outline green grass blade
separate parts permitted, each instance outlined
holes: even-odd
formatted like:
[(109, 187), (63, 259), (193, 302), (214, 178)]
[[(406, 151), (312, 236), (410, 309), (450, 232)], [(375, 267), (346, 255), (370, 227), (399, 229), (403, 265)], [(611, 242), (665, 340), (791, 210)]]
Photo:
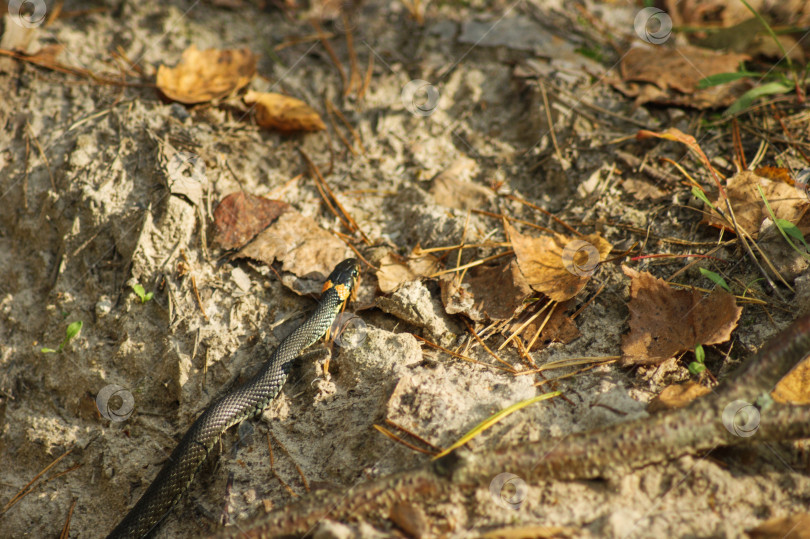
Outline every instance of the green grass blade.
[(702, 268), (698, 268), (701, 274), (709, 279), (717, 285), (729, 292), (731, 292), (730, 288), (727, 283), (722, 276), (712, 271)]
[(478, 435), (499, 422), (510, 414), (534, 403), (549, 399), (560, 395), (561, 391), (553, 391), (555, 392), (546, 393), (514, 404), (494, 414), (480, 423), (468, 432), (448, 448), (444, 450), (434, 457), (434, 460), (444, 456), (461, 446), (465, 444)]
[(786, 232), (779, 224), (778, 220), (775, 216), (760, 186), (756, 185), (758, 191), (772, 220), (783, 237), (792, 248), (803, 257), (808, 260), (810, 260), (810, 255), (801, 251), (791, 240)]
[(731, 82), (750, 77), (759, 78), (763, 76), (763, 74), (758, 72), (738, 71), (739, 72), (721, 73), (711, 75), (702, 79), (698, 83), (698, 88), (703, 89)]
[(782, 81), (773, 81), (753, 88), (744, 93), (740, 98), (724, 111), (723, 115), (733, 115), (746, 109), (753, 104), (755, 100), (762, 96), (786, 93), (794, 89), (792, 86), (786, 86)]
[(780, 50), (787, 62), (788, 68), (792, 70), (792, 62), (787, 52), (771, 27), (757, 11), (753, 9), (746, 0), (740, 0), (743, 5), (756, 17), (770, 35)]

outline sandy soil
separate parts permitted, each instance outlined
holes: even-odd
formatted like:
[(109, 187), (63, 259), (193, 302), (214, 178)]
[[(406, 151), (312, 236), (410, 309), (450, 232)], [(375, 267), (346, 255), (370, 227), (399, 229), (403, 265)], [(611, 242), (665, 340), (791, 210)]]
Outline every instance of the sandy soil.
[[(56, 42), (65, 46), (59, 61), (101, 73), (115, 72), (111, 51), (119, 48), (151, 77), (159, 63), (174, 65), (186, 47), (249, 48), (261, 56), (253, 90), (279, 89), (324, 110), (325, 99), (337, 104), (360, 135), (366, 153), (354, 156), (326, 133), (284, 136), (255, 128), (239, 98), (191, 108), (162, 101), (154, 88), (110, 86), (0, 58), (0, 120), (0, 433), (0, 500), (5, 503), (55, 459), (70, 451), (32, 491), (0, 517), (0, 536), (29, 537), (57, 536), (69, 516), (71, 537), (103, 537), (134, 503), (196, 414), (225, 389), (245, 378), (315, 303), (288, 290), (261, 264), (223, 259), (210, 241), (211, 208), (225, 195), (236, 191), (279, 196), (326, 229), (343, 231), (307, 176), (278, 190), (306, 168), (299, 147), (326, 170), (333, 154), (334, 169), (326, 180), (370, 239), (402, 251), (458, 243), (505, 239), (499, 220), (439, 205), (428, 193), (434, 176), (463, 159), (464, 179), (526, 198), (573, 223), (598, 221), (597, 229), (622, 252), (640, 238), (614, 223), (651, 226), (655, 234), (711, 243), (718, 235), (701, 226), (687, 187), (661, 184), (659, 197), (642, 201), (620, 188), (620, 179), (651, 180), (616, 161), (616, 148), (641, 156), (656, 146), (630, 140), (641, 124), (653, 130), (673, 126), (688, 132), (696, 125), (690, 111), (639, 108), (599, 81), (608, 68), (573, 52), (593, 41), (553, 1), (533, 3), (440, 2), (429, 7), (423, 27), (412, 20), (401, 2), (367, 2), (358, 10), (353, 28), (360, 65), (376, 57), (366, 98), (341, 98), (341, 79), (323, 47), (313, 40), (274, 51), (274, 46), (292, 37), (313, 34), (303, 10), (287, 15), (257, 2), (160, 2), (93, 2), (100, 10), (34, 29), (28, 52)], [(461, 335), (464, 326), (437, 309), (446, 329), (416, 328), (376, 308), (362, 313), (368, 327), (362, 345), (333, 355), (331, 377), (323, 376), (324, 351), (307, 358), (260, 420), (224, 437), (219, 457), (168, 518), (157, 537), (181, 537), (214, 533), (222, 523), (240, 523), (306, 493), (295, 463), (310, 483), (345, 486), (415, 465), (428, 458), (384, 437), (371, 426), (390, 419), (445, 447), (492, 412), (542, 392), (530, 376), (516, 377), (424, 350), (408, 331), (440, 338), (443, 331)], [(507, 525), (544, 524), (570, 527), (580, 536), (631, 537), (736, 537), (768, 518), (809, 509), (810, 479), (795, 445), (712, 454), (601, 481), (530, 485), (519, 511), (501, 505), (485, 485), (469, 499), (432, 508), (433, 535), (472, 536)], [(512, 416), (470, 444), (473, 450), (584, 430), (645, 415), (645, 403), (667, 383), (690, 378), (682, 363), (672, 361), (660, 369), (630, 370), (607, 365), (558, 384), (569, 400), (535, 405)], [(580, 305), (604, 284), (606, 289), (576, 319), (583, 336), (569, 345), (554, 344), (534, 356), (539, 364), (566, 357), (617, 355), (626, 323), (627, 281), (617, 264), (606, 264), (578, 297)], [(794, 314), (746, 308), (730, 359), (711, 351), (709, 368), (723, 372), (791, 320)], [(197, 206), (167, 189), (167, 154), (174, 150), (192, 153), (205, 161), (204, 200)], [(105, 420), (95, 408), (99, 391), (115, 383), (133, 395), (135, 412), (124, 421)], [(417, 78), (434, 85), (440, 97), (425, 115), (401, 99), (403, 87)], [(561, 153), (555, 152), (537, 76), (524, 76), (529, 65), (575, 97), (554, 97), (550, 113)], [(549, 226), (544, 216), (501, 195), (487, 200), (482, 208)], [(632, 33), (633, 7), (590, 7), (597, 15)], [(40, 347), (57, 348), (69, 323), (81, 320), (84, 328), (60, 353), (44, 354)], [(389, 520), (352, 526), (352, 534), (395, 533)], [(421, 296), (438, 306), (438, 287), (430, 281), (400, 300)], [(666, 277), (687, 263), (669, 260), (646, 268)], [(687, 252), (690, 248), (651, 240), (647, 252)], [(749, 282), (759, 276), (732, 247), (724, 256), (739, 259)], [(275, 469), (289, 490), (269, 471), (268, 432), (273, 435)], [(350, 56), (340, 35), (331, 42), (346, 67)], [(143, 304), (130, 289), (137, 282), (155, 297)], [(682, 148), (664, 145), (654, 151), (682, 160)], [(720, 154), (718, 139), (704, 138), (708, 155)], [(468, 352), (484, 363), (493, 361), (479, 346)], [(582, 101), (608, 109), (625, 120), (586, 108)], [(693, 268), (684, 281), (706, 284)], [(465, 261), (493, 252), (469, 249)], [(502, 26), (490, 33), (481, 32), (504, 15)], [(65, 2), (64, 12), (87, 6)], [(517, 354), (506, 352), (505, 359), (519, 365)], [(206, 316), (195, 298), (193, 278)]]

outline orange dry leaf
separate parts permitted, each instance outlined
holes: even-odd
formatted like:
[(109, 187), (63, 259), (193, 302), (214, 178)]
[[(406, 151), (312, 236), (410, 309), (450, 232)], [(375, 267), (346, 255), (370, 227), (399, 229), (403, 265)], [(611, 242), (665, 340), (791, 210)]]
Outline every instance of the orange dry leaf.
[(652, 137), (679, 142), (687, 146), (692, 152), (696, 154), (706, 168), (713, 175), (715, 182), (718, 182), (718, 187), (720, 191), (724, 191), (719, 183), (720, 174), (714, 169), (704, 151), (702, 150), (694, 136), (686, 134), (676, 128), (671, 127), (661, 132), (655, 132), (643, 129), (638, 132), (636, 136), (637, 140), (644, 140)]
[(789, 169), (781, 167), (765, 166), (761, 166), (754, 169), (754, 173), (761, 177), (795, 186), (795, 181), (792, 177)]
[(687, 405), (697, 398), (710, 392), (712, 390), (694, 381), (688, 381), (682, 384), (675, 384), (668, 386), (648, 404), (647, 411), (651, 413), (663, 410), (681, 408)]
[(782, 403), (788, 403), (798, 405), (803, 405), (810, 404), (810, 360), (805, 359), (790, 371), (776, 386), (771, 394), (775, 401)]
[(533, 237), (521, 234), (507, 222), (505, 228), (516, 255), (519, 268), (531, 288), (545, 294), (552, 299), (561, 302), (574, 297), (585, 285), (595, 270), (599, 262), (604, 261), (612, 249), (612, 245), (599, 235), (595, 234), (574, 238), (558, 234)]
[(222, 200), (214, 211), (215, 234), (214, 239), (223, 249), (231, 249), (240, 248), (273, 222), (285, 211), (290, 208), (289, 204), (281, 201), (268, 199), (240, 192), (229, 194)]
[(249, 105), (255, 105), (257, 123), (262, 127), (278, 130), (284, 132), (307, 131), (316, 131), (325, 129), (325, 125), (318, 113), (303, 101), (277, 93), (272, 93), (248, 91), (244, 98), (245, 103)]
[(623, 272), (632, 279), (630, 290), (631, 299), (628, 305), (630, 313), (630, 332), (622, 337), (622, 366), (658, 364), (682, 352), (694, 349), (696, 345), (718, 344), (727, 341), (736, 327), (742, 309), (737, 305), (734, 297), (718, 287), (708, 297), (695, 290), (675, 290), (664, 281), (646, 272), (639, 272), (623, 265)]
[(785, 517), (776, 517), (771, 519), (748, 531), (748, 537), (752, 539), (810, 539), (810, 513), (798, 513), (791, 516)]
[[(772, 181), (749, 171), (741, 171), (728, 180), (726, 190), (728, 198), (734, 212), (738, 226), (756, 238), (763, 222), (769, 215), (766, 206), (756, 186), (760, 187), (776, 217), (787, 220), (797, 224), (808, 208), (807, 200), (799, 195), (798, 191), (793, 187), (780, 181)], [(713, 213), (706, 216), (703, 221), (710, 225), (734, 232), (732, 225)], [(713, 204), (722, 211), (726, 211), (725, 202), (719, 198)]]
[(181, 61), (173, 69), (161, 64), (158, 70), (156, 83), (161, 92), (170, 99), (187, 104), (201, 103), (224, 97), (245, 86), (252, 80), (256, 70), (257, 57), (247, 48), (240, 50), (224, 50), (210, 49), (200, 52), (194, 44), (183, 52)]

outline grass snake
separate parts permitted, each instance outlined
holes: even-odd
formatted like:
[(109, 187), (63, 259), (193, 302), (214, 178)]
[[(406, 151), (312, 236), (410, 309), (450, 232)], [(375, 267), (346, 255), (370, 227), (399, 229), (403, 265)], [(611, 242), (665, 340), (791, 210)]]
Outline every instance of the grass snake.
[(153, 532), (189, 487), (201, 466), (220, 437), (228, 428), (262, 412), (279, 392), (296, 360), (306, 348), (318, 341), (327, 331), (349, 297), (356, 283), (359, 272), (358, 261), (352, 258), (339, 263), (326, 281), (318, 306), (309, 318), (284, 339), (254, 377), (242, 386), (218, 399), (201, 414), (187, 431), (151, 484), (128, 514), (107, 538), (120, 538), (143, 537)]

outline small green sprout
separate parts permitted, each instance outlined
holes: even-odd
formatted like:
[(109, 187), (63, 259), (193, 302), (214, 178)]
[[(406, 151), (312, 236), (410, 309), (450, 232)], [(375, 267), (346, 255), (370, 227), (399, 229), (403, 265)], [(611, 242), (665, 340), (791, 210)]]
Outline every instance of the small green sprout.
[(706, 368), (704, 361), (705, 361), (705, 352), (702, 346), (698, 344), (695, 348), (695, 361), (691, 362), (688, 367), (689, 372), (693, 375), (697, 375), (703, 372)]
[(65, 338), (62, 342), (57, 349), (54, 349), (45, 347), (41, 348), (41, 353), (54, 353), (63, 351), (63, 350), (70, 340), (71, 340), (79, 334), (83, 326), (83, 321), (77, 321), (68, 325)]
[(722, 276), (710, 270), (703, 268), (698, 268), (701, 274), (709, 279), (717, 285), (729, 292), (731, 292), (730, 287)]
[(707, 205), (713, 209), (715, 209), (713, 205), (709, 200), (703, 190), (697, 186), (693, 186), (691, 191), (694, 196), (702, 201)]
[(154, 295), (152, 291), (147, 293), (142, 285), (138, 283), (131, 285), (131, 287), (136, 294), (140, 299), (142, 304), (152, 299)]

